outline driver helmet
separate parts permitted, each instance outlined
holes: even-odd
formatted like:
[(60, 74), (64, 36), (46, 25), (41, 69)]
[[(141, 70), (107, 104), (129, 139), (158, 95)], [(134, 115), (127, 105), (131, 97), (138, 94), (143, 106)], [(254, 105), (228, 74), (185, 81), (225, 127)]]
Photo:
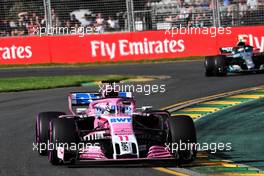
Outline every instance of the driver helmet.
[(248, 45), (250, 44), (245, 40), (242, 38), (238, 37), (237, 47), (244, 47)]

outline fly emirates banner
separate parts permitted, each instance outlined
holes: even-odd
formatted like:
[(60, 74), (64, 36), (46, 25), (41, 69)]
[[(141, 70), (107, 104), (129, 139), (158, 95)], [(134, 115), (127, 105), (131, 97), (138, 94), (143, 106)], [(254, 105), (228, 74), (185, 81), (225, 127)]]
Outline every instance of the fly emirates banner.
[(216, 28), (184, 28), (178, 29), (174, 28), (161, 31), (135, 32), (127, 33), (89, 34), (80, 36), (78, 35), (51, 36), (37, 36), (15, 37), (2, 37), (0, 40), (0, 64), (31, 64), (54, 63), (80, 63), (103, 62), (114, 62), (127, 61), (170, 58), (179, 58), (191, 56), (206, 56), (219, 54), (219, 47), (230, 47), (235, 46), (239, 39), (257, 48), (262, 52), (264, 51), (264, 26), (254, 26), (256, 27)]

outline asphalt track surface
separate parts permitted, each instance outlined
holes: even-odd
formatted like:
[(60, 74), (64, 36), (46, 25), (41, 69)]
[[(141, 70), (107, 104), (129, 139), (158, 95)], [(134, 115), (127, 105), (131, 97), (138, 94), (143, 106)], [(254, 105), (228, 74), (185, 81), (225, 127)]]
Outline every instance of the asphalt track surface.
[[(56, 176), (62, 175), (66, 176), (75, 175), (90, 175), (105, 175), (109, 176), (114, 175), (167, 175), (149, 168), (143, 168), (139, 167), (125, 168), (102, 167), (94, 168), (79, 168), (55, 167), (50, 165), (46, 157), (39, 157), (37, 153), (32, 151), (34, 139), (34, 127), (36, 114), (41, 111), (59, 110), (63, 111), (67, 111), (67, 94), (72, 91), (90, 91), (97, 90), (98, 87), (75, 87), (71, 88), (64, 88), (45, 90), (10, 93), (1, 93), (0, 106), (1, 117), (0, 126), (0, 137), (1, 141), (0, 146), (0, 176), (12, 176), (45, 175)], [(152, 105), (157, 108), (159, 108), (179, 102), (192, 99), (216, 94), (260, 85), (264, 85), (264, 74), (250, 75), (241, 75), (235, 76), (206, 78), (204, 75), (203, 63), (199, 61), (193, 62), (177, 62), (152, 64), (126, 65), (94, 66), (83, 68), (68, 68), (34, 69), (0, 70), (1, 77), (24, 76), (59, 75), (82, 74), (90, 75), (111, 74), (144, 75), (166, 75), (172, 77), (168, 79), (151, 82), (150, 84), (166, 84), (166, 92), (147, 96), (140, 94), (136, 94), (138, 105)]]

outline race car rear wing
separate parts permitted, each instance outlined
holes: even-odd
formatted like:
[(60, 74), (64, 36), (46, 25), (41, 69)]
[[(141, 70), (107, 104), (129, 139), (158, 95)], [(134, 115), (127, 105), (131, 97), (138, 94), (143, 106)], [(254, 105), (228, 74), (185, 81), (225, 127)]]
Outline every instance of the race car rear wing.
[(123, 98), (133, 98), (132, 92), (118, 92), (118, 97)]
[[(222, 54), (226, 54), (234, 52), (236, 53), (240, 51), (238, 50), (242, 48), (238, 47), (223, 47), (225, 48), (220, 48), (221, 55)], [(254, 47), (253, 47), (249, 45), (244, 45), (242, 49), (246, 52), (256, 52), (260, 50), (257, 48), (256, 47), (254, 51)]]
[(223, 47), (225, 48), (220, 48), (220, 52), (223, 54), (226, 53), (232, 53), (233, 49), (233, 47)]
[[(97, 100), (102, 98), (100, 94), (98, 93), (90, 93), (74, 92), (75, 93), (70, 93), (68, 97), (68, 102), (69, 110), (72, 114), (76, 115), (77, 112), (77, 114), (81, 111), (79, 110), (84, 111), (87, 109), (85, 108), (76, 108), (81, 106), (85, 106), (87, 107), (92, 101)], [(73, 110), (73, 107), (76, 107), (75, 110)], [(76, 114), (75, 112), (76, 110)]]
[(93, 100), (97, 100), (101, 98), (100, 94), (98, 93), (84, 93), (78, 92), (80, 93), (71, 93), (69, 96), (70, 103), (72, 106), (76, 106), (89, 105)]

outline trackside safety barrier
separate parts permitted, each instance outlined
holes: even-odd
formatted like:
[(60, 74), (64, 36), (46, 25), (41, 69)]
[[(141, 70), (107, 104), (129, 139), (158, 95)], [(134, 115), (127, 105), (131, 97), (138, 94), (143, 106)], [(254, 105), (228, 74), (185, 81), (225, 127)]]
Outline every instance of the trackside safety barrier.
[(75, 35), (57, 36), (48, 36), (6, 37), (0, 39), (0, 64), (30, 64), (53, 63), (80, 63), (128, 61), (154, 59), (177, 58), (192, 56), (201, 56), (214, 55), (219, 53), (219, 48), (236, 45), (238, 37), (264, 52), (264, 26), (256, 26), (254, 27), (216, 28), (196, 28), (176, 30), (138, 32), (126, 33), (104, 34)]

